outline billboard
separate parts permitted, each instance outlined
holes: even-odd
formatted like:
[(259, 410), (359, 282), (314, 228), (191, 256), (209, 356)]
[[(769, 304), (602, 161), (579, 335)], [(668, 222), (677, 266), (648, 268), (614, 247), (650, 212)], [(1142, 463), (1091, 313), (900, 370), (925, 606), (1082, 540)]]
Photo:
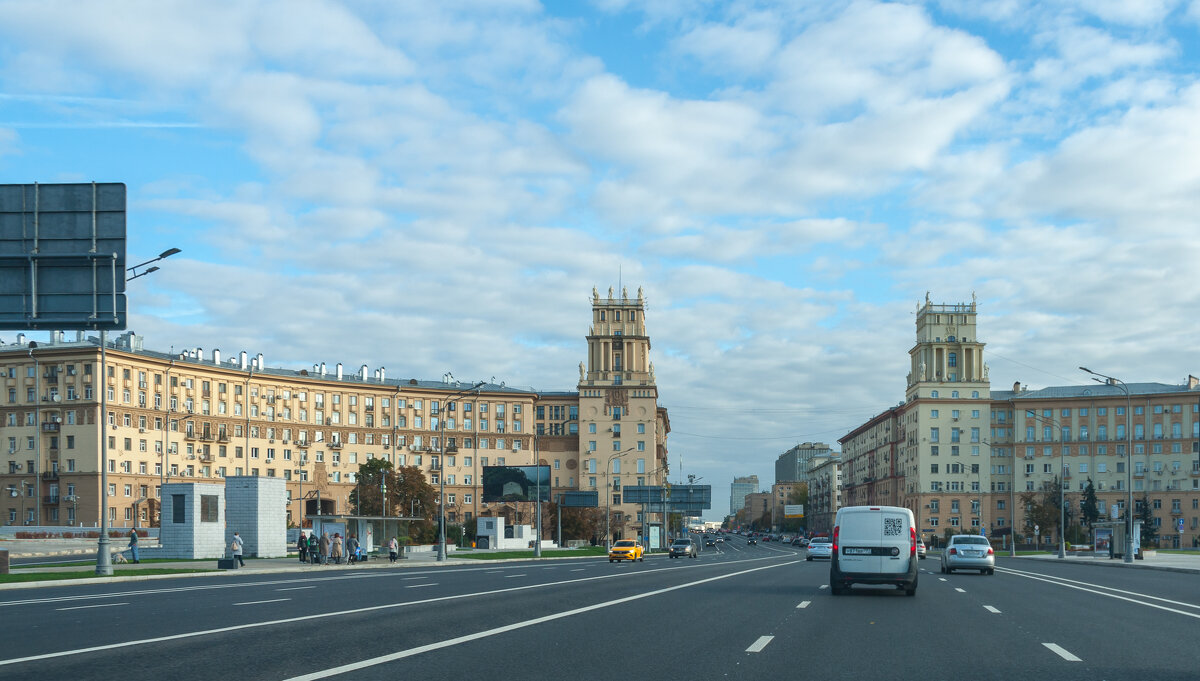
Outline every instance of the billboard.
[(788, 504), (784, 506), (784, 518), (804, 518), (804, 508), (803, 504)]
[(119, 183), (0, 185), (0, 329), (119, 330), (126, 328), (126, 242), (126, 186)]
[(482, 472), (482, 501), (488, 503), (512, 501), (537, 501), (539, 484), (541, 501), (550, 501), (550, 466), (484, 466)]
[(598, 491), (569, 491), (559, 494), (559, 505), (563, 507), (577, 507), (594, 508), (599, 506)]

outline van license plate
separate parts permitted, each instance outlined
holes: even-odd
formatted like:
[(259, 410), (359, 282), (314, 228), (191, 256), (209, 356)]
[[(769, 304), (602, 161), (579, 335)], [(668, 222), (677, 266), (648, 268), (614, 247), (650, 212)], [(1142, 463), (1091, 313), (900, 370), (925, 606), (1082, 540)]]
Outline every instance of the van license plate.
[(871, 555), (873, 551), (869, 548), (854, 548), (848, 547), (843, 550), (844, 555)]

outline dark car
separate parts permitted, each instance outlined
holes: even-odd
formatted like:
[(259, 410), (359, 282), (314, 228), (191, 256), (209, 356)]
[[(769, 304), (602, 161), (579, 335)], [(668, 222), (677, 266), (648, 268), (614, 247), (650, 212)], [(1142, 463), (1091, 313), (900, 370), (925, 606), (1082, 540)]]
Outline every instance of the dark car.
[(757, 538), (752, 535), (748, 537), (747, 544), (750, 545), (757, 545)]
[(714, 539), (710, 537), (706, 537), (704, 541), (705, 546), (714, 546), (715, 548), (715, 541)]

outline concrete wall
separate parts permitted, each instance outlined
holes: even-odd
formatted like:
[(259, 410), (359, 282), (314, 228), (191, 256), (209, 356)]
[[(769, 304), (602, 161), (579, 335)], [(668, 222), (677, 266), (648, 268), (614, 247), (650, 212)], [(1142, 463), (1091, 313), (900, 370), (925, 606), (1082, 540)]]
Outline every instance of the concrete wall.
[(232, 542), (234, 532), (239, 532), (244, 544), (243, 556), (265, 558), (286, 557), (288, 548), (286, 515), (287, 505), (285, 481), (281, 478), (249, 476), (231, 476), (225, 478), (226, 505), (224, 542), (227, 548)]
[[(160, 541), (163, 547), (157, 556), (181, 558), (217, 558), (226, 556), (225, 527), (225, 487), (219, 484), (199, 483), (169, 483), (163, 487), (164, 512), (163, 525), (160, 529)], [(215, 496), (217, 505), (215, 521), (201, 521), (202, 496)], [(176, 523), (174, 496), (183, 496), (183, 522)]]

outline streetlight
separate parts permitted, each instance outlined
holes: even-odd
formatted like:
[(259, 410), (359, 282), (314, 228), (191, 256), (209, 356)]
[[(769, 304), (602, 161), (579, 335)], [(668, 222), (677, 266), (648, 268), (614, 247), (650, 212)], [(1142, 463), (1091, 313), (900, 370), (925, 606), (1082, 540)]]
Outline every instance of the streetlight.
[(1096, 372), (1080, 365), (1079, 369), (1093, 375), (1093, 380), (1106, 385), (1115, 385), (1123, 391), (1127, 399), (1126, 418), (1126, 429), (1127, 449), (1126, 454), (1127, 486), (1126, 533), (1125, 548), (1123, 562), (1128, 563), (1133, 563), (1131, 545), (1133, 538), (1133, 519), (1132, 458), (1133, 454), (1131, 425), (1131, 396), (1127, 384), (1119, 379)]
[(40, 511), (41, 491), (39, 471), (42, 457), (40, 411), (41, 391), (40, 362), (34, 354), (34, 350), (38, 347), (36, 342), (30, 341), (28, 348), (28, 354), (35, 364), (34, 380), (35, 384), (34, 390), (35, 412), (35, 444), (36, 453), (33, 470), (31, 472), (35, 480), (36, 497), (35, 510), (35, 526), (40, 526)]
[(127, 272), (132, 273), (132, 276), (126, 276), (126, 282), (127, 282), (154, 272), (159, 269), (157, 266), (149, 268), (141, 272), (137, 272), (137, 269), (144, 266), (161, 260), (181, 252), (180, 248), (171, 248), (164, 251), (154, 258), (127, 268)]
[(606, 481), (605, 485), (606, 489), (606, 530), (605, 535), (606, 551), (611, 549), (611, 532), (610, 528), (612, 489), (610, 482), (610, 476), (612, 473), (612, 462), (631, 452), (636, 451), (636, 447), (632, 447), (608, 458), (605, 474)]
[[(439, 474), (439, 497), (438, 502), (439, 524), (439, 535), (437, 561), (442, 562), (446, 561), (445, 532), (445, 457), (447, 450), (445, 436), (445, 412), (439, 420), (439, 445), (440, 453), (438, 466)], [(448, 405), (453, 404), (455, 399), (477, 391), (487, 382), (481, 381), (471, 387), (452, 395), (444, 401), (444, 411), (449, 411)]]
[[(1060, 537), (1058, 559), (1065, 559), (1065, 533), (1066, 529), (1065, 508), (1065, 445), (1060, 434)], [(1039, 416), (1032, 410), (1026, 409), (1026, 416), (1042, 422), (1049, 422), (1061, 432), (1061, 423), (1052, 417), (1045, 417)], [(1050, 438), (1053, 443), (1053, 431)]]

